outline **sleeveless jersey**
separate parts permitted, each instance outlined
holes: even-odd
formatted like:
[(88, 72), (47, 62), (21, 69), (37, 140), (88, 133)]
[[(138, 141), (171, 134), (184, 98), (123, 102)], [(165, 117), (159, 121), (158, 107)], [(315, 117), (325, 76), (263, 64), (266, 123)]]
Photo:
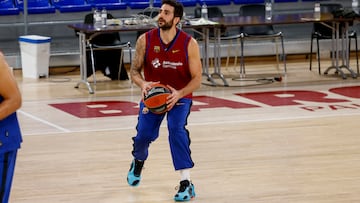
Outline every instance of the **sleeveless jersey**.
[[(189, 69), (188, 56), (188, 45), (190, 41), (191, 36), (181, 30), (177, 29), (177, 33), (173, 40), (168, 44), (163, 43), (160, 37), (160, 28), (155, 28), (146, 33), (146, 47), (144, 63), (144, 75), (146, 81), (158, 81), (165, 85), (169, 85), (173, 87), (178, 90), (181, 89), (187, 85), (191, 79), (191, 74)], [(184, 96), (187, 98), (191, 98), (192, 94)]]

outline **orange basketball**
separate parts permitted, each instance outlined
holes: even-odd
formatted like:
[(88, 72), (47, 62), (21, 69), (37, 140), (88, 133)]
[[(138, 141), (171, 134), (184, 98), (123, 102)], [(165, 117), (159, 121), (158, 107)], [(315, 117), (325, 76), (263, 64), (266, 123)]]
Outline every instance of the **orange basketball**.
[(166, 102), (167, 98), (171, 93), (171, 92), (165, 85), (157, 83), (155, 83), (145, 96), (144, 99), (144, 103), (147, 108), (152, 112), (157, 114), (161, 114), (165, 112), (166, 112), (167, 108)]

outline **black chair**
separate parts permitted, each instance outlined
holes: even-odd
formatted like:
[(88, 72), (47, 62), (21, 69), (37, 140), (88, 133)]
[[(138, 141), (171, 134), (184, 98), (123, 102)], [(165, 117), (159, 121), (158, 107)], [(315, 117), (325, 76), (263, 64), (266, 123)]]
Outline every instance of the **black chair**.
[[(230, 52), (234, 46), (233, 40), (235, 40), (239, 39), (240, 35), (241, 34), (232, 34), (230, 35), (225, 27), (220, 28), (220, 41), (224, 41), (225, 40), (230, 42), (230, 46), (228, 46), (228, 54), (226, 62), (226, 67), (229, 64)], [(216, 6), (209, 6), (208, 9), (208, 18), (220, 18), (224, 16), (223, 12), (220, 7)], [(198, 40), (203, 40), (203, 36), (202, 31), (197, 29), (194, 33), (194, 38)], [(196, 7), (194, 11), (194, 17), (197, 18), (201, 18), (201, 7)], [(216, 36), (215, 31), (214, 29), (210, 29), (209, 32), (209, 39), (212, 40), (216, 40)]]
[[(207, 6), (208, 12), (208, 18), (220, 18), (224, 16), (223, 12), (220, 7), (216, 6), (209, 6), (208, 8)], [(196, 7), (194, 11), (194, 17), (197, 18), (201, 18), (201, 7)], [(201, 40), (202, 39), (202, 35), (197, 33), (202, 32), (201, 30), (196, 30), (198, 31), (194, 33), (194, 38), (197, 39)], [(221, 31), (221, 37), (226, 37), (227, 35), (226, 28), (222, 28)], [(214, 29), (210, 29), (209, 33), (209, 37), (212, 38), (216, 37), (215, 36)]]
[[(270, 39), (275, 42), (277, 42), (276, 40), (280, 39), (281, 43), (284, 66), (284, 76), (286, 73), (286, 56), (284, 47), (284, 43), (283, 36), (282, 32), (276, 32), (272, 25), (258, 25), (254, 26), (244, 26), (240, 27), (240, 31), (241, 35), (240, 37), (241, 47), (241, 59), (240, 74), (245, 74), (244, 50), (244, 40), (261, 40)], [(239, 12), (239, 16), (257, 16), (265, 18), (265, 5), (261, 4), (250, 4), (248, 5), (244, 5), (240, 7)], [(276, 57), (279, 66), (279, 57), (278, 53), (277, 44), (276, 45)]]
[[(91, 71), (87, 66), (87, 77), (93, 74), (94, 84), (96, 84), (96, 70), (101, 70), (104, 75), (114, 80), (129, 80), (123, 61), (124, 52), (123, 51), (124, 48), (128, 49), (129, 53), (130, 63), (132, 58), (131, 55), (131, 46), (130, 42), (121, 42), (119, 33), (103, 33), (92, 37), (91, 35), (86, 37), (87, 41), (87, 48), (88, 48), (86, 56), (87, 60), (87, 64), (91, 64)], [(86, 14), (84, 21), (85, 24), (93, 24), (93, 14)], [(108, 13), (107, 19), (113, 19), (112, 15)]]
[[(332, 39), (333, 33), (333, 28), (332, 30), (333, 25), (330, 23), (314, 23), (313, 25), (313, 29), (311, 34), (310, 59), (310, 68), (308, 69), (312, 70), (312, 62), (313, 44), (313, 40), (316, 39), (317, 47), (318, 71), (320, 75), (321, 73), (320, 56), (320, 50), (319, 41), (322, 40), (328, 40)], [(323, 3), (325, 4), (320, 4), (321, 13), (332, 13), (339, 10), (343, 9), (343, 5), (336, 3)], [(349, 40), (349, 44), (348, 46), (350, 51), (351, 39), (355, 40), (356, 61), (357, 67), (357, 73), (359, 74), (358, 52), (357, 38), (357, 34), (356, 31), (349, 31), (348, 34)], [(342, 30), (340, 30), (340, 35), (342, 35)], [(331, 52), (333, 57), (335, 53)]]

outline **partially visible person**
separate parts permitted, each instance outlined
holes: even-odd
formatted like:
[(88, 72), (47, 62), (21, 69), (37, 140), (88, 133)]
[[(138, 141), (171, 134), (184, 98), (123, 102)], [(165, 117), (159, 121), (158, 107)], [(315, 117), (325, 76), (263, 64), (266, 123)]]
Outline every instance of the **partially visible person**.
[[(160, 83), (165, 85), (171, 90), (171, 94), (167, 99), (167, 112), (163, 114), (155, 114), (149, 111), (144, 105), (143, 101), (140, 102), (140, 107), (138, 119), (138, 123), (136, 127), (137, 133), (133, 140), (133, 148), (132, 152), (133, 158), (127, 178), (129, 186), (138, 186), (141, 180), (141, 172), (144, 164), (148, 157), (148, 151), (150, 144), (158, 138), (160, 126), (166, 115), (169, 138), (168, 136), (174, 169), (179, 172), (180, 187), (174, 197), (174, 201), (188, 201), (195, 196), (194, 186), (190, 177), (190, 170), (194, 165), (191, 155), (190, 144), (191, 142), (189, 132), (186, 127), (192, 104), (192, 93), (200, 87), (202, 78), (202, 67), (199, 46), (195, 39), (183, 31), (177, 28), (177, 24), (180, 23), (183, 13), (183, 5), (173, 0), (163, 0), (158, 17), (158, 28), (153, 29), (141, 35), (138, 39), (136, 45), (136, 51), (130, 72), (131, 78), (134, 83), (141, 88), (142, 95), (146, 95), (148, 91), (153, 83)], [(145, 73), (142, 77), (142, 69)]]
[(21, 106), (22, 102), (22, 98), (15, 79), (3, 55), (0, 51), (0, 203), (7, 203), (9, 199), (12, 183), (15, 167), (17, 152), (20, 147), (22, 141), (22, 137), (20, 128), (16, 112)]

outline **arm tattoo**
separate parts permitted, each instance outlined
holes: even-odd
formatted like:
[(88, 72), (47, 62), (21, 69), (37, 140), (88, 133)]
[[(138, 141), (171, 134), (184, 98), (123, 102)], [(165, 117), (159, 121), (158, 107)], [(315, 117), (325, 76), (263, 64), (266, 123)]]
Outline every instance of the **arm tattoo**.
[(142, 36), (140, 36), (136, 44), (136, 50), (134, 58), (132, 62), (131, 68), (130, 72), (132, 76), (139, 75), (141, 75), (141, 71), (143, 67), (145, 51), (145, 39), (143, 34)]

